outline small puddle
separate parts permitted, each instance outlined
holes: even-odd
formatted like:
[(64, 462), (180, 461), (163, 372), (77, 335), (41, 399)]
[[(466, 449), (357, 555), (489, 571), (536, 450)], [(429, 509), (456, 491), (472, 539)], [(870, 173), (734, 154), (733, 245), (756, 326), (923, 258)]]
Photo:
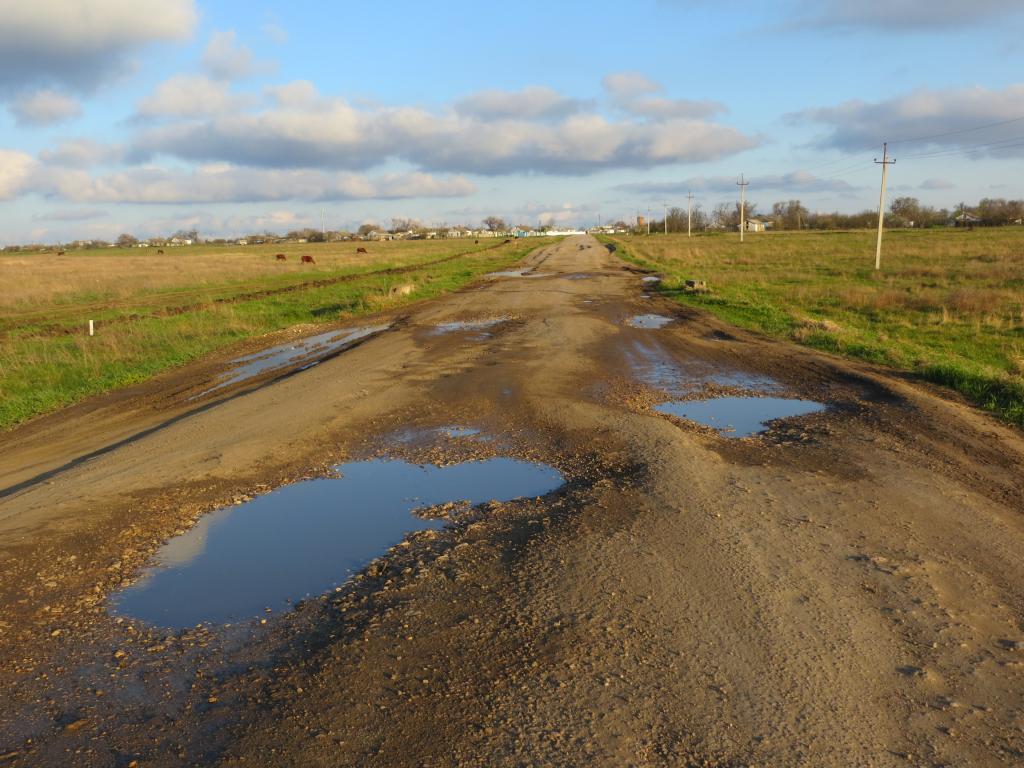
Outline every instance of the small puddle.
[(240, 505), (217, 510), (201, 518), (193, 528), (164, 545), (140, 580), (111, 597), (111, 612), (165, 627), (184, 628), (203, 623), (226, 623), (256, 618), (268, 608), (278, 611), (303, 598), (326, 593), (413, 531), (442, 528), (444, 521), (417, 517), (412, 512), (451, 501), (468, 501), (474, 505), (492, 500), (503, 501), (545, 495), (564, 484), (560, 472), (547, 465), (503, 457), (439, 467), (385, 459), (346, 463), (336, 467), (341, 477), (309, 480), (284, 487)]
[(672, 322), (673, 318), (656, 314), (642, 314), (635, 315), (627, 320), (627, 324), (635, 328), (654, 329), (659, 329)]
[(471, 427), (455, 426), (448, 426), (440, 428), (441, 433), (451, 438), (457, 438), (477, 436), (481, 433), (480, 429)]
[(573, 274), (564, 275), (563, 278), (571, 280), (582, 280), (591, 279), (595, 277), (595, 275), (588, 273), (571, 273)]
[[(505, 317), (473, 321), (456, 321), (436, 324), (433, 333), (439, 335), (463, 331), (484, 331), (509, 320)], [(482, 334), (483, 337), (490, 336), (486, 332)]]
[(650, 285), (653, 285), (661, 282), (662, 278), (658, 276), (649, 275), (641, 278), (642, 283)]
[(190, 398), (192, 400), (231, 385), (254, 377), (266, 372), (297, 366), (300, 371), (312, 367), (331, 355), (356, 341), (388, 329), (389, 325), (362, 327), (346, 331), (333, 330), (276, 346), (234, 359), (229, 364), (234, 367), (226, 376), (211, 387)]
[(738, 438), (752, 436), (765, 431), (770, 421), (824, 411), (827, 406), (810, 400), (764, 397), (721, 397), (704, 400), (684, 401), (673, 401), (656, 406), (654, 410), (680, 418), (687, 419), (713, 428), (729, 437)]
[(524, 269), (499, 271), (486, 274), (484, 278), (500, 278), (504, 277), (515, 278), (536, 278), (549, 276), (552, 273), (535, 272), (533, 268), (522, 268)]
[(687, 359), (684, 364), (674, 360), (660, 344), (636, 341), (626, 355), (635, 376), (649, 386), (678, 396), (699, 392), (706, 384), (759, 392), (776, 392), (783, 389), (779, 382), (769, 377), (734, 369), (721, 368), (701, 359)]

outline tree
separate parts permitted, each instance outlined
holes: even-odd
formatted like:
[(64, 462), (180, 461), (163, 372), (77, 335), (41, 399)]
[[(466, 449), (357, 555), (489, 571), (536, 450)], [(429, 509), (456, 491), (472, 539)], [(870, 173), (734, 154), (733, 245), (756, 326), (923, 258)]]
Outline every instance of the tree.
[(791, 200), (783, 202), (777, 202), (773, 204), (772, 213), (773, 227), (777, 229), (798, 229), (808, 227), (810, 215), (806, 208), (804, 208), (799, 200)]
[(135, 246), (139, 240), (130, 234), (124, 233), (117, 238), (116, 242), (119, 247), (130, 247)]
[(487, 216), (482, 222), (489, 231), (494, 232), (502, 231), (507, 229), (507, 225), (503, 218), (495, 216)]
[(361, 236), (365, 236), (371, 232), (379, 229), (380, 228), (377, 224), (369, 223), (364, 223), (357, 229), (357, 234)]

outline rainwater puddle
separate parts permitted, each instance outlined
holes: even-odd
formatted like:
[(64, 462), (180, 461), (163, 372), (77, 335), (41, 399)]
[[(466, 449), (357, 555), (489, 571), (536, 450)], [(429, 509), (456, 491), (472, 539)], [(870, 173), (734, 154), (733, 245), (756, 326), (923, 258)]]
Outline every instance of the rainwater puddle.
[(768, 429), (768, 423), (774, 420), (824, 411), (826, 406), (810, 400), (764, 397), (722, 397), (705, 400), (667, 402), (655, 407), (656, 411), (697, 422), (715, 429), (730, 437), (738, 438), (752, 436)]
[(345, 331), (334, 330), (286, 343), (234, 359), (230, 364), (234, 367), (227, 376), (206, 390), (189, 399), (194, 399), (269, 371), (295, 366), (302, 370), (313, 366), (351, 343), (388, 329), (388, 325), (362, 327)]
[(640, 314), (632, 317), (627, 320), (627, 324), (635, 328), (654, 329), (659, 329), (672, 322), (672, 318), (656, 314)]
[(477, 428), (457, 426), (440, 427), (440, 432), (451, 438), (457, 438), (477, 436), (481, 433), (481, 430)]
[(221, 509), (204, 516), (192, 529), (166, 543), (139, 581), (112, 597), (111, 612), (165, 627), (184, 628), (203, 623), (226, 623), (253, 619), (267, 610), (281, 611), (297, 600), (329, 591), (413, 531), (442, 528), (444, 521), (415, 517), (414, 511), (450, 501), (468, 501), (474, 505), (493, 500), (504, 501), (547, 494), (564, 484), (560, 472), (547, 465), (503, 457), (439, 467), (384, 459), (341, 464), (336, 468), (342, 477), (314, 479), (286, 486), (241, 505)]
[(582, 280), (591, 279), (595, 277), (595, 275), (587, 273), (571, 273), (573, 274), (564, 275), (564, 279), (575, 280)]
[(657, 276), (649, 275), (641, 278), (642, 283), (649, 285), (653, 285), (661, 282), (662, 278)]
[(682, 363), (673, 359), (661, 345), (638, 342), (633, 344), (626, 356), (634, 374), (648, 386), (676, 395), (685, 395), (700, 391), (706, 384), (760, 392), (777, 392), (783, 388), (777, 381), (769, 377), (714, 365), (707, 361), (691, 358)]
[(523, 268), (525, 269), (498, 271), (486, 274), (485, 278), (495, 278), (508, 277), (513, 278), (517, 277), (524, 278), (536, 278), (549, 276), (551, 273), (534, 272), (534, 268)]
[(484, 331), (501, 323), (506, 322), (508, 318), (502, 317), (497, 318), (473, 321), (456, 321), (437, 324), (433, 332), (436, 336), (454, 332), (465, 331)]

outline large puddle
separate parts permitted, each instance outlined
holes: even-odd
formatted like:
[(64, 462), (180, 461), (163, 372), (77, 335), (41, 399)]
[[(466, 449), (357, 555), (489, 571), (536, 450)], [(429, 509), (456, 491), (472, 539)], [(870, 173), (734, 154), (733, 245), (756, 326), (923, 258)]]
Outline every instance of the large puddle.
[(549, 276), (552, 273), (536, 272), (533, 267), (513, 270), (506, 270), (489, 273), (484, 276), (486, 278), (536, 278)]
[(413, 531), (440, 528), (444, 521), (421, 518), (412, 512), (451, 501), (467, 501), (475, 505), (491, 500), (504, 501), (547, 494), (564, 484), (561, 474), (551, 466), (503, 457), (439, 467), (384, 459), (347, 463), (335, 467), (341, 477), (310, 480), (291, 485), (237, 506), (221, 509), (204, 516), (193, 528), (165, 544), (140, 580), (112, 597), (111, 611), (159, 626), (183, 628), (202, 623), (226, 623), (251, 619), (271, 610), (286, 609), (292, 602), (329, 591)]
[(344, 330), (334, 330), (289, 342), (234, 359), (230, 364), (232, 368), (227, 375), (210, 387), (192, 398), (194, 399), (267, 372), (291, 367), (308, 368), (359, 340), (388, 329), (388, 324)]
[(814, 401), (768, 397), (722, 397), (704, 400), (674, 401), (655, 406), (657, 411), (677, 417), (690, 420), (716, 429), (726, 436), (738, 438), (752, 436), (767, 430), (771, 421), (823, 411), (825, 406)]

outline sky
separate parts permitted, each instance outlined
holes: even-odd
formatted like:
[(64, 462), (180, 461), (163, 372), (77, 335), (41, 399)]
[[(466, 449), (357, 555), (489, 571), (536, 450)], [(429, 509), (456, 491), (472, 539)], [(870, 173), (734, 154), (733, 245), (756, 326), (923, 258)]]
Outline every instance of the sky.
[(944, 208), (986, 197), (1021, 198), (1024, 122), (1024, 0), (766, 0), (733, 7), (711, 0), (635, 0), (631, 2), (353, 2), (192, 0), (0, 0), (0, 244), (159, 235), (194, 228), (207, 238), (319, 226), (322, 211), (331, 230), (410, 217), (426, 224), (471, 225), (492, 214), (514, 223), (588, 226), (685, 205), (688, 192), (705, 210), (736, 199), (740, 174), (750, 182), (746, 195), (764, 211), (775, 201), (799, 199), (811, 210), (858, 212), (878, 205), (881, 145), (886, 140), (897, 163), (890, 168), (888, 193)]

